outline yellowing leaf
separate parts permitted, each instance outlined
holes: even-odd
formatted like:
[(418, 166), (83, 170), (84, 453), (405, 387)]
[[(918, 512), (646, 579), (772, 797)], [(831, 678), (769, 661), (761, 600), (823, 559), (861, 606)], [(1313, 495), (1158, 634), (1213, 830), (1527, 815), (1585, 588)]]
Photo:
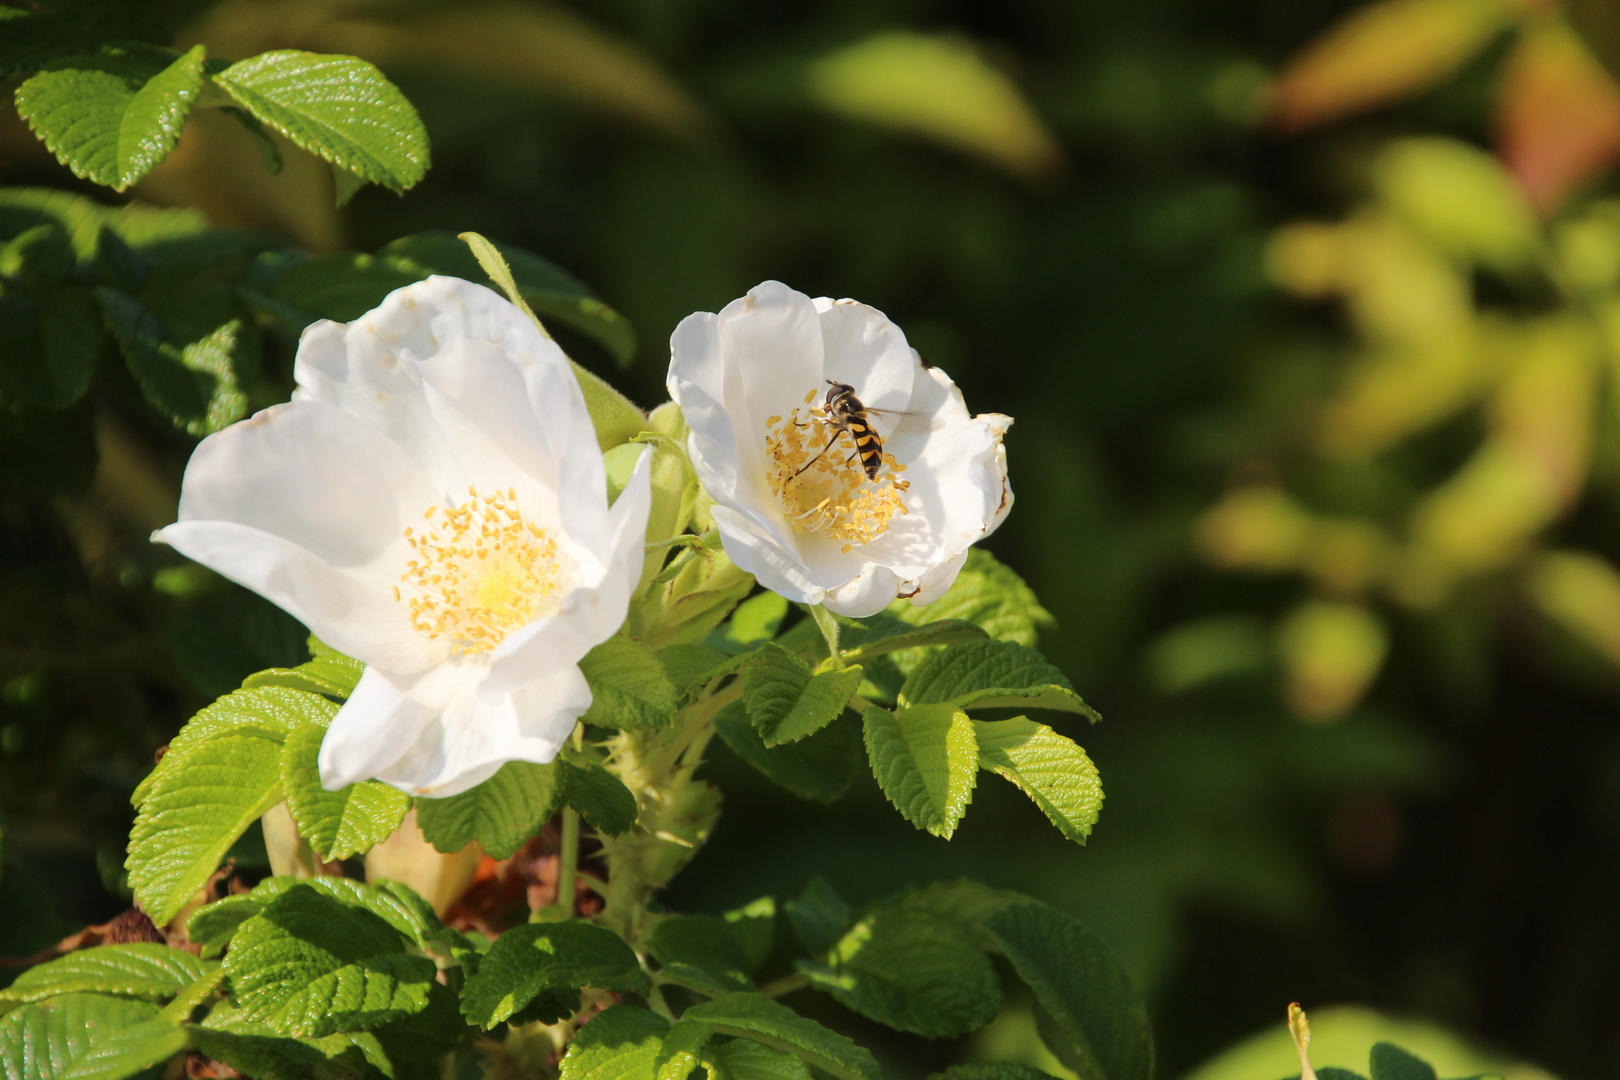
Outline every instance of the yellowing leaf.
[(1441, 81), (1464, 63), (1506, 26), (1515, 12), (1510, 0), (1383, 0), (1356, 10), (1295, 57), (1274, 85), (1274, 119), (1285, 130), (1303, 129), (1419, 92)]
[(1528, 592), (1531, 599), (1546, 615), (1620, 667), (1620, 574), (1606, 561), (1596, 556), (1571, 552), (1552, 552), (1538, 559), (1529, 577)]
[(1453, 139), (1415, 138), (1398, 141), (1379, 154), (1374, 177), (1380, 199), (1402, 220), (1450, 255), (1507, 270), (1522, 268), (1536, 258), (1540, 244), (1538, 225), (1530, 204), (1498, 160), (1483, 152)]
[(1033, 179), (1062, 168), (1063, 154), (1050, 132), (1009, 79), (987, 63), (969, 44), (958, 40), (904, 32), (890, 32), (873, 36), (813, 61), (807, 73), (810, 97), (829, 110), (849, 117), (922, 135), (981, 156), (1020, 176)]
[(1511, 58), (1503, 80), (1498, 128), (1502, 154), (1533, 205), (1544, 214), (1550, 214), (1569, 193), (1611, 165), (1620, 155), (1620, 88), (1563, 21), (1549, 15), (1528, 28)]
[(1387, 633), (1376, 617), (1359, 605), (1329, 602), (1313, 602), (1302, 606), (1279, 627), (1277, 642), (1286, 673), (1288, 704), (1302, 718), (1315, 721), (1330, 721), (1340, 717), (1358, 702), (1381, 666), (1388, 647)]

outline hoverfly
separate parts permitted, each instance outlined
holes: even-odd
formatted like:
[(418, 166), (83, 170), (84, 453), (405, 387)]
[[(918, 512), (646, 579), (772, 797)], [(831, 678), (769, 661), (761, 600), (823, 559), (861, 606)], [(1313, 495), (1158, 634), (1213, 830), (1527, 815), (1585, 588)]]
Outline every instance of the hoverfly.
[(884, 440), (872, 426), (871, 419), (894, 420), (897, 427), (889, 433), (894, 436), (904, 424), (905, 430), (926, 430), (931, 426), (927, 417), (916, 414), (867, 407), (857, 397), (851, 385), (825, 379), (830, 387), (822, 407), (824, 417), (812, 421), (830, 426), (833, 434), (823, 448), (793, 475), (800, 475), (830, 450), (842, 433), (848, 432), (856, 446), (849, 459), (858, 456), (869, 481), (875, 481), (881, 468), (884, 451)]

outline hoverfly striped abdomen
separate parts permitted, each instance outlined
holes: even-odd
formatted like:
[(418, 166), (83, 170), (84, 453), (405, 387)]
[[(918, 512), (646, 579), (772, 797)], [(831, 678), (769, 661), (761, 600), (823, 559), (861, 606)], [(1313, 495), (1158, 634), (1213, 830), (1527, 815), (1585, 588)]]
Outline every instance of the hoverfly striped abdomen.
[(876, 480), (883, 461), (883, 441), (869, 422), (866, 409), (850, 385), (827, 380), (830, 386), (824, 406), (828, 421), (835, 429), (848, 432), (855, 444), (855, 453), (859, 455), (862, 467), (869, 480)]

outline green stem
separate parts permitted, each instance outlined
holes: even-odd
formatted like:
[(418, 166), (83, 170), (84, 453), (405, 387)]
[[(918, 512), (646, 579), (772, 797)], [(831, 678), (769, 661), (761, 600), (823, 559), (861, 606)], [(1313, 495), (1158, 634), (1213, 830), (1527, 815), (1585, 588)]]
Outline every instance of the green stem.
[(578, 812), (571, 805), (563, 809), (561, 831), (560, 869), (558, 881), (557, 903), (563, 908), (565, 918), (573, 917), (580, 831), (580, 818)]
[(776, 998), (806, 987), (808, 985), (806, 981), (801, 975), (794, 974), (782, 977), (760, 988), (760, 993), (769, 998)]

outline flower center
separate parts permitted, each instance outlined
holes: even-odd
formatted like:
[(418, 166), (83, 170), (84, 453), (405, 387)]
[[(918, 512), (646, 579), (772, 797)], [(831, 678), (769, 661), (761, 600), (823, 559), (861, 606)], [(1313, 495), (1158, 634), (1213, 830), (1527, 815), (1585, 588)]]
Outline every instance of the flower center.
[(868, 478), (852, 432), (832, 424), (826, 411), (808, 406), (817, 394), (813, 389), (805, 398), (806, 407), (796, 407), (789, 417), (773, 416), (767, 419), (765, 437), (770, 487), (797, 533), (807, 531), (843, 542), (843, 552), (876, 539), (886, 532), (894, 515), (908, 513), (902, 498), (910, 483), (897, 477), (906, 468), (885, 451), (876, 478)]
[(550, 612), (573, 578), (574, 562), (561, 552), (547, 530), (525, 521), (512, 490), (485, 495), (469, 487), (469, 500), (455, 508), (430, 507), (423, 515), (428, 524), (418, 530), (408, 526), (403, 533), (417, 557), (410, 560), (395, 590), (395, 599), (408, 603), (412, 627), (432, 640), (448, 636), (458, 652), (473, 653), (493, 649), (511, 632)]

